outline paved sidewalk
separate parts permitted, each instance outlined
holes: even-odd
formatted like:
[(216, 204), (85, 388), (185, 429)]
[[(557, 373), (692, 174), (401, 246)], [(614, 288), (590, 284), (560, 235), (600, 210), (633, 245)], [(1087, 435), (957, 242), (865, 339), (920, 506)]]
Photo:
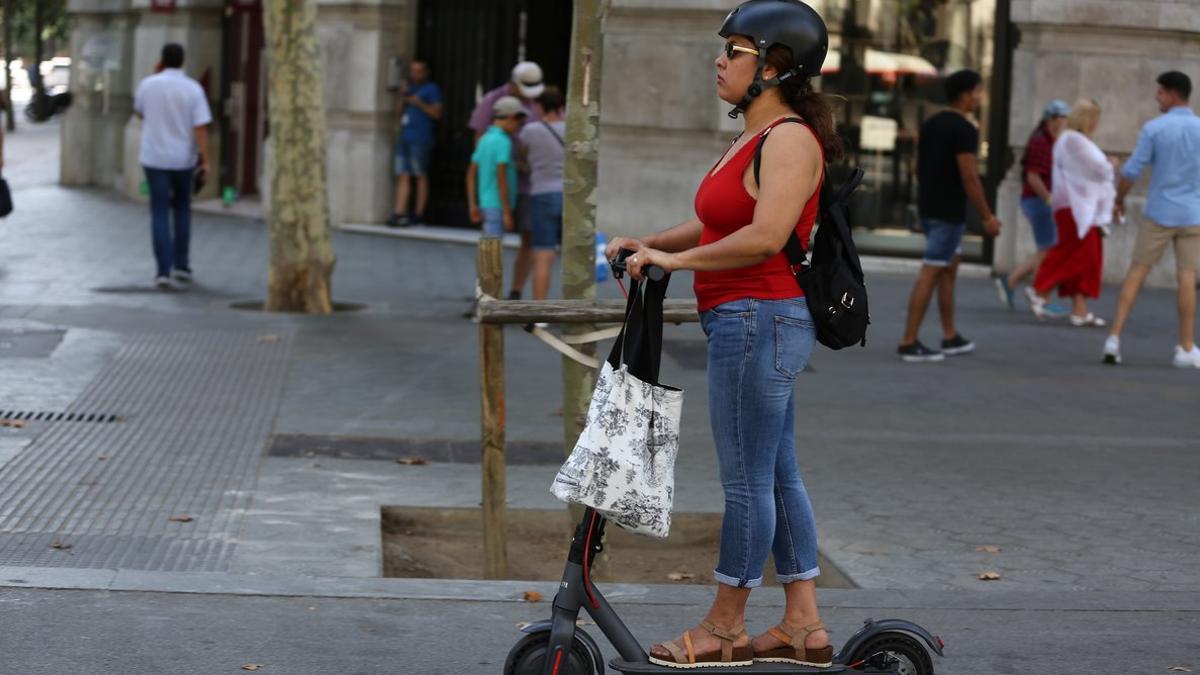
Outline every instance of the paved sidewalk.
[[(36, 419), (0, 434), (0, 654), (22, 672), (229, 672), (260, 657), (278, 672), (491, 672), (515, 636), (511, 626), (547, 609), (451, 595), (454, 582), (381, 580), (380, 506), (476, 506), (480, 471), (467, 451), (479, 436), (477, 328), (461, 316), (474, 290), (472, 247), (336, 232), (335, 297), (366, 308), (330, 317), (269, 315), (232, 309), (230, 304), (263, 297), (268, 243), (261, 222), (209, 213), (195, 216), (193, 257), (198, 281), (188, 290), (155, 291), (145, 206), (102, 191), (55, 186), (57, 171), (27, 158), (54, 155), (53, 127), (39, 127), (5, 139), (17, 211), (0, 225), (0, 328), (13, 351), (0, 353), (0, 411), (118, 416), (115, 422)], [(1125, 367), (1099, 365), (1103, 334), (1001, 309), (987, 280), (964, 279), (959, 298), (960, 328), (980, 345), (978, 354), (931, 365), (902, 365), (893, 356), (911, 276), (877, 273), (871, 277), (873, 320), (868, 348), (818, 352), (797, 390), (799, 457), (816, 510), (823, 552), (863, 589), (821, 595), (842, 636), (861, 617), (877, 611), (916, 617), (947, 637), (958, 659), (947, 672), (1160, 672), (1177, 662), (1200, 666), (1195, 595), (1200, 589), (1200, 514), (1195, 507), (1195, 479), (1200, 473), (1200, 374), (1170, 368), (1175, 299), (1161, 290), (1143, 294), (1124, 342)], [(546, 492), (561, 431), (558, 356), (515, 328), (507, 332), (509, 503), (515, 507), (561, 508)], [(707, 425), (703, 340), (695, 324), (667, 328), (663, 379), (687, 390), (683, 447), (677, 471), (678, 510), (720, 512), (720, 492)], [(661, 588), (646, 591), (629, 616), (648, 637), (675, 632), (704, 605), (703, 589)], [(303, 435), (330, 440), (377, 439), (375, 454), (289, 453), (286, 440)], [(368, 600), (321, 599), (316, 615), (304, 614), (323, 585), (358, 589)], [(465, 631), (476, 645), (445, 662), (444, 635)], [(401, 467), (390, 459), (433, 448), (430, 465)], [(672, 281), (672, 295), (686, 298), (691, 280), (682, 274)], [(1107, 288), (1096, 313), (1110, 317), (1115, 291)], [(929, 317), (924, 339), (936, 343), (936, 317)], [(1000, 581), (977, 580), (984, 570), (1000, 572)], [(142, 574), (151, 585), (117, 585)], [(230, 595), (248, 587), (265, 597)], [(601, 295), (620, 295), (610, 282)]]

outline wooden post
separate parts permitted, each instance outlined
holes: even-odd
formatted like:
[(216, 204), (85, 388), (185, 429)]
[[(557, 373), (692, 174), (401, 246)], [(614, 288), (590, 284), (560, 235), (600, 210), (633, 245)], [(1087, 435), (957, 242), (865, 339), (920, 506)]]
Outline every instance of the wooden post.
[[(504, 326), (500, 324), (480, 323), (480, 381), (481, 385), (482, 457), (481, 463), (484, 552), (483, 574), (485, 579), (504, 579), (507, 575), (506, 532), (506, 493), (505, 436), (506, 414), (504, 378)], [(477, 256), (477, 283), (482, 292), (493, 297), (501, 297), (503, 280), (502, 239), (484, 237), (479, 242)]]
[[(562, 257), (563, 290), (565, 299), (590, 300), (595, 298), (594, 265), (595, 223), (600, 102), (603, 45), (602, 22), (610, 0), (575, 0), (566, 112)], [(595, 383), (595, 372), (565, 356), (562, 361), (563, 389), (564, 450), (569, 454), (581, 432)], [(594, 331), (594, 324), (572, 324), (562, 327), (565, 335)], [(584, 354), (595, 356), (594, 344), (579, 348)], [(573, 521), (581, 516), (581, 509), (573, 508), (571, 512)]]

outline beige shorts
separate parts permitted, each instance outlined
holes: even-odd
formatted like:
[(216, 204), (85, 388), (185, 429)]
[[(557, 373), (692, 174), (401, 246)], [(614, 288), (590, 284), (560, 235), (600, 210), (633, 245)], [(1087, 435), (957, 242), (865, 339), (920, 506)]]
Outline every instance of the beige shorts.
[(1173, 243), (1175, 252), (1177, 269), (1195, 271), (1200, 270), (1200, 226), (1176, 227), (1166, 227), (1144, 219), (1139, 227), (1133, 254), (1133, 261), (1151, 267), (1158, 264), (1168, 244)]

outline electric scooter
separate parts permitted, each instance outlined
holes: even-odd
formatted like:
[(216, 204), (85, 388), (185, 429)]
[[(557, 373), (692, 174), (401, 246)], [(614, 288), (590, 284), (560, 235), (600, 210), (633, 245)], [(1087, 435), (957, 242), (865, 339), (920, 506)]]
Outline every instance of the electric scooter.
[[(930, 652), (943, 656), (943, 641), (915, 623), (899, 619), (867, 620), (834, 656), (832, 666), (823, 668), (766, 662), (745, 666), (694, 666), (684, 669), (656, 665), (591, 580), (590, 574), (596, 555), (602, 551), (606, 518), (592, 508), (586, 508), (573, 536), (563, 576), (553, 601), (551, 619), (525, 625), (521, 630), (527, 634), (508, 652), (503, 675), (603, 675), (606, 666), (597, 642), (576, 624), (581, 609), (586, 611), (620, 656), (607, 664), (614, 670), (627, 674), (700, 673), (780, 675), (797, 675), (805, 673), (866, 673), (902, 675), (932, 675), (934, 671)], [(632, 251), (623, 250), (612, 263), (614, 274), (618, 279), (625, 270), (624, 260)], [(662, 281), (667, 274), (660, 268), (648, 266), (643, 270), (651, 281)]]
[(620, 656), (608, 663), (612, 670), (627, 674), (646, 674), (685, 673), (734, 675), (748, 673), (759, 675), (798, 675), (806, 673), (865, 673), (903, 675), (932, 675), (934, 670), (930, 652), (943, 656), (943, 641), (919, 625), (902, 619), (868, 620), (834, 655), (832, 666), (824, 668), (775, 663), (757, 663), (747, 666), (714, 666), (680, 669), (652, 664), (646, 652), (590, 579), (590, 570), (597, 554), (603, 550), (602, 540), (607, 521), (601, 514), (588, 507), (574, 533), (562, 580), (553, 601), (552, 618), (526, 625), (520, 629), (526, 634), (510, 651), (504, 666), (504, 675), (604, 675), (605, 665), (598, 643), (576, 624), (581, 609), (586, 611)]

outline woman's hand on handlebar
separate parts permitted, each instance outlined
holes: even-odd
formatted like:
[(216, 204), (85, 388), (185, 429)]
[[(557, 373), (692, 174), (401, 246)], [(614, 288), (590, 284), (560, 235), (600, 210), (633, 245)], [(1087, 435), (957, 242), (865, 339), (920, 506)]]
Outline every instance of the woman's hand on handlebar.
[(645, 244), (640, 240), (632, 238), (622, 237), (616, 237), (608, 242), (605, 251), (605, 256), (607, 260), (614, 260), (621, 249), (631, 250), (635, 252), (645, 248)]
[(634, 255), (629, 256), (626, 260), (626, 269), (633, 278), (640, 281), (644, 276), (643, 269), (649, 265), (658, 266), (669, 274), (680, 267), (675, 254), (668, 253), (642, 245)]

